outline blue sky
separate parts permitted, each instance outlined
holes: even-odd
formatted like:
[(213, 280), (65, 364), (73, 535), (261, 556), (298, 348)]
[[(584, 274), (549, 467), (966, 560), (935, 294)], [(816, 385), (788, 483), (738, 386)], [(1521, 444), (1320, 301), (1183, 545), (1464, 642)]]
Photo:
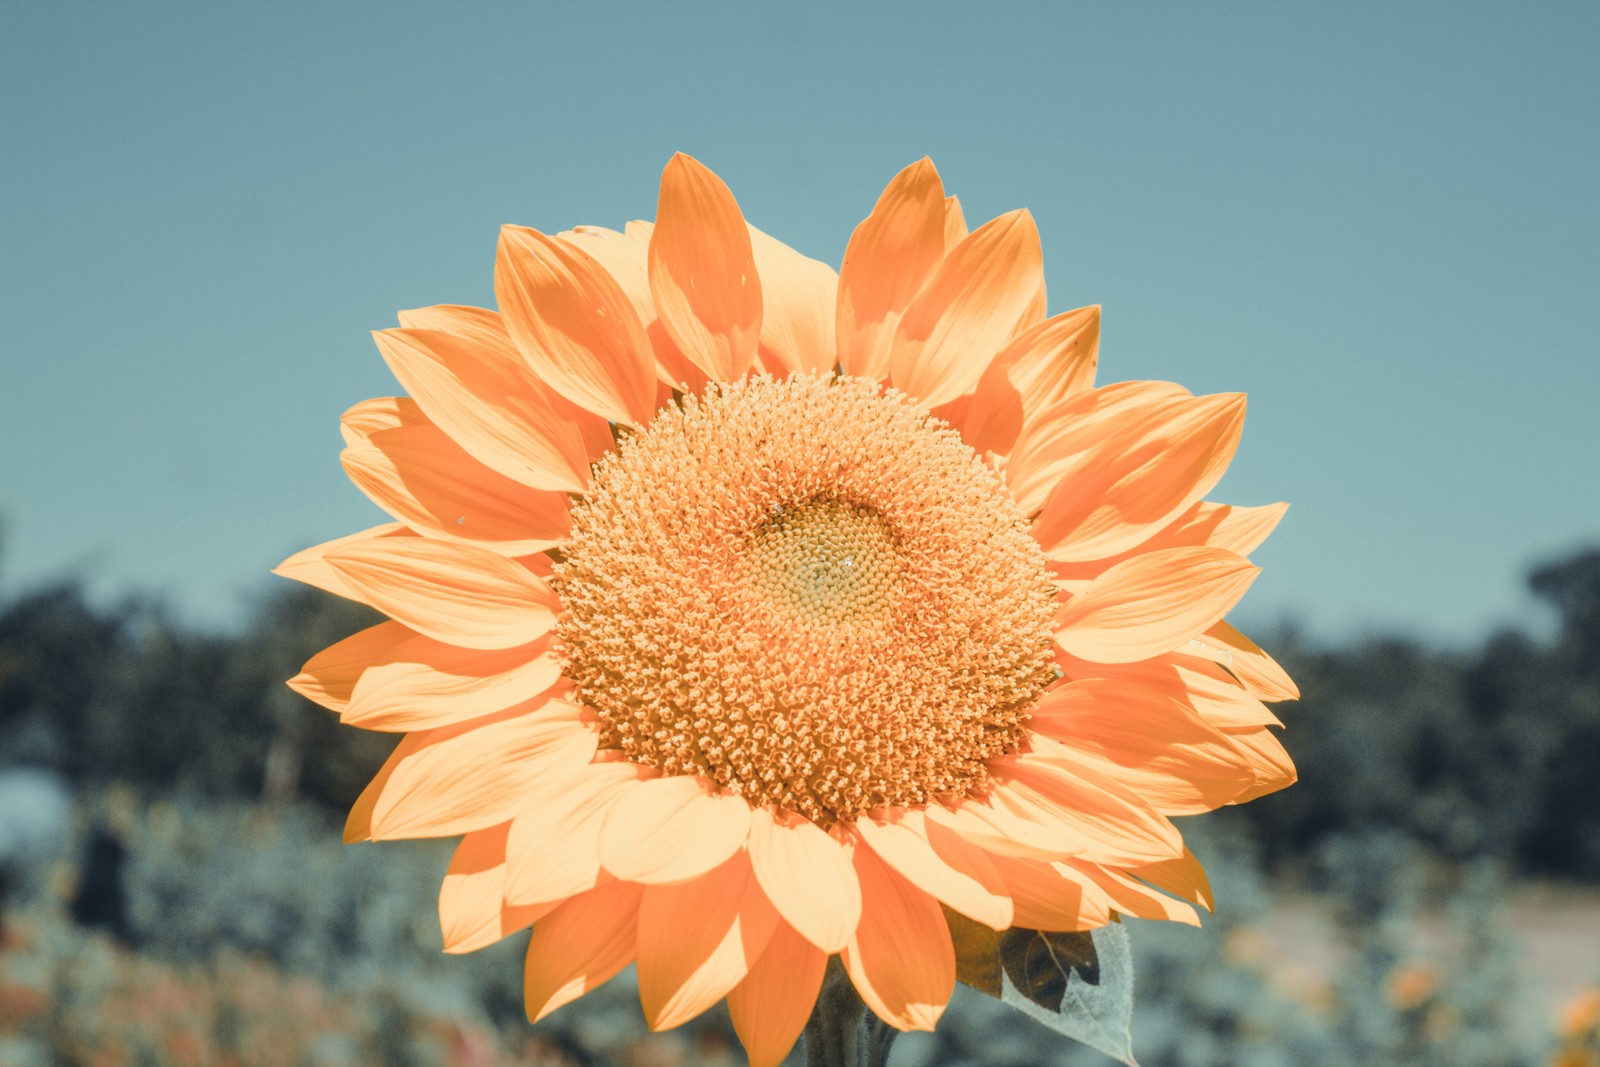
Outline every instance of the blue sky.
[(1288, 518), (1256, 558), (1266, 570), (1235, 617), (1250, 625), (1293, 619), (1324, 638), (1402, 629), (1458, 643), (1541, 616), (1521, 588), (1528, 565), (1600, 540), (1600, 62), (1600, 5), (1081, 5), (1064, 4), (570, 5), (272, 4), (129, 5), (9, 2), (0, 19), (0, 594), (78, 573), (102, 596), (158, 591), (195, 625), (237, 625), (273, 581), (265, 572), (290, 551), (382, 519), (339, 471), (337, 415), (353, 401), (398, 391), (367, 336), (404, 308), (440, 302), (490, 303), (495, 233), (504, 221), (550, 230), (651, 216), (660, 169), (675, 150), (693, 153), (729, 182), (751, 222), (835, 266), (852, 228), (900, 166), (928, 153), (975, 222), (1020, 205), (1032, 209), (1043, 236), (1052, 310), (1103, 303), (1102, 379), (1169, 378), (1196, 390), (1250, 393), (1244, 444), (1216, 498), (1240, 503), (1293, 502)]

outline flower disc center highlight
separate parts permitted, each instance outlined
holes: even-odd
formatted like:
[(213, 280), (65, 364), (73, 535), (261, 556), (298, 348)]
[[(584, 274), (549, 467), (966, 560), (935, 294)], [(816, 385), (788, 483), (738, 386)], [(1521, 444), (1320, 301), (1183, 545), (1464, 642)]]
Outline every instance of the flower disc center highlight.
[(776, 506), (772, 517), (750, 534), (748, 545), (751, 585), (766, 595), (775, 611), (790, 610), (800, 625), (836, 624), (886, 618), (897, 588), (900, 571), (899, 556), (889, 529), (873, 511), (822, 498), (788, 508)]
[(1006, 488), (959, 436), (904, 396), (858, 379), (798, 375), (782, 381), (763, 376), (718, 386), (660, 411), (653, 423), (596, 466), (592, 493), (573, 509), (573, 532), (556, 575), (568, 675), (609, 726), (610, 742), (630, 759), (675, 775), (704, 775), (755, 804), (779, 803), (825, 826), (878, 806), (922, 804), (937, 794), (964, 794), (984, 786), (984, 760), (1016, 750), (1027, 711), (1054, 676), (1050, 625), (1057, 601), (1041, 551)]

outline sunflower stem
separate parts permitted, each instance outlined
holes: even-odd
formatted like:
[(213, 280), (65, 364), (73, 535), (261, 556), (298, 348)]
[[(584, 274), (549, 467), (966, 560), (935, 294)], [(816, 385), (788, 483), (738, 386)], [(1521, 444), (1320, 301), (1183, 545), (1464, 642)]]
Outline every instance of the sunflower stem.
[(898, 1031), (884, 1023), (866, 1008), (837, 957), (829, 959), (822, 986), (804, 1033), (805, 1067), (884, 1067)]

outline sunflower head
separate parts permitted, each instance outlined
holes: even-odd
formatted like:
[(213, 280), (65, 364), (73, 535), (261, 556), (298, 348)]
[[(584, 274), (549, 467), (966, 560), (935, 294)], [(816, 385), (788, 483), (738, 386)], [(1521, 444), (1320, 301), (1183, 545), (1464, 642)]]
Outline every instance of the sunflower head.
[(860, 379), (799, 373), (780, 381), (762, 373), (665, 406), (650, 425), (596, 465), (593, 493), (574, 507), (574, 528), (556, 572), (568, 674), (607, 725), (607, 741), (630, 759), (670, 775), (701, 775), (756, 806), (780, 805), (826, 828), (877, 807), (922, 805), (937, 794), (960, 795), (983, 788), (987, 760), (1020, 749), (1025, 715), (1054, 674), (1050, 625), (1056, 600), (1042, 553), (1001, 481), (954, 432), (906, 397)]
[(724, 998), (755, 1065), (779, 1063), (803, 1027), (833, 955), (873, 1013), (900, 1029), (933, 1027), (957, 978), (950, 922), (1054, 932), (1090, 930), (1123, 915), (1193, 922), (1211, 891), (1171, 820), (1281, 788), (1295, 779), (1264, 702), (1296, 695), (1282, 669), (1222, 619), (1256, 576), (1247, 559), (1284, 511), (1206, 502), (1239, 441), (1244, 399), (1138, 380), (1097, 387), (1099, 308), (1047, 315), (1038, 233), (1025, 210), (969, 230), (927, 159), (899, 173), (852, 235), (839, 273), (748, 225), (725, 184), (682, 154), (667, 164), (655, 221), (556, 233), (505, 227), (495, 261), (496, 310), (441, 305), (408, 312), (376, 341), (408, 395), (365, 402), (345, 414), (345, 470), (394, 522), (297, 553), (278, 572), (377, 607), (391, 619), (319, 653), (290, 684), (356, 726), (404, 735), (349, 817), (349, 839), (463, 835), (439, 898), (447, 950), (469, 951), (531, 925), (525, 987), (530, 1018), (540, 1018), (636, 962), (647, 1022), (671, 1028)]

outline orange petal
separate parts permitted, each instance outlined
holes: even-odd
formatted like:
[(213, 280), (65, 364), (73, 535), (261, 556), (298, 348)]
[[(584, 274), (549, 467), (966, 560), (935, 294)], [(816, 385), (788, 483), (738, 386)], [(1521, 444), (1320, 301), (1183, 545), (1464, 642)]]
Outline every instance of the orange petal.
[(551, 587), (520, 564), (488, 550), (423, 538), (383, 538), (341, 547), (325, 556), (328, 562), (358, 598), (418, 632), (450, 644), (477, 649), (507, 649), (527, 644), (551, 631), (561, 606)]
[[(435, 330), (465, 339), (475, 346), (508, 351), (519, 376), (534, 382), (540, 393), (555, 410), (558, 420), (576, 423), (588, 462), (593, 462), (614, 449), (615, 442), (610, 425), (605, 419), (576, 405), (534, 378), (509, 337), (500, 314), (493, 310), (461, 305), (435, 305), (399, 312), (400, 325), (409, 330)], [(578, 471), (586, 480), (587, 470)]]
[(649, 339), (654, 356), (657, 380), (687, 392), (700, 393), (708, 382), (705, 374), (684, 356), (659, 322), (650, 290), (648, 274), (648, 247), (653, 223), (634, 221), (628, 223), (624, 234), (596, 227), (580, 227), (573, 231), (564, 231), (560, 236), (597, 260), (618, 283), (633, 305)]
[(649, 288), (647, 265), (648, 228), (643, 238), (637, 237), (631, 226), (627, 234), (601, 227), (584, 225), (556, 234), (557, 238), (590, 257), (605, 270), (618, 285), (634, 309), (640, 323), (647, 326), (656, 316)]
[(555, 776), (532, 783), (521, 798), (521, 808), (512, 822), (507, 847), (506, 901), (517, 905), (559, 900), (591, 888), (606, 880), (599, 861), (599, 838), (605, 817), (630, 786), (649, 776), (650, 770), (629, 762), (620, 760), (593, 764), (573, 778)]
[(893, 869), (920, 889), (959, 912), (998, 931), (1012, 925), (1012, 906), (1001, 881), (987, 857), (975, 846), (939, 823), (928, 824), (920, 811), (912, 810), (863, 815), (853, 824), (863, 840)]
[(1231, 460), (1242, 432), (1245, 409), (1244, 394), (1220, 394), (1149, 405), (1129, 419), (1129, 424), (1084, 453), (1079, 463), (1050, 491), (1032, 528), (1048, 558), (1064, 560), (1097, 560), (1134, 548), (1182, 515), (1218, 482)]
[(364, 729), (392, 731), (415, 730), (444, 726), (497, 712), (551, 690), (560, 680), (561, 661), (549, 636), (520, 648), (492, 651), (462, 649), (416, 634), (392, 645), (371, 661), (356, 683), (341, 713), (341, 721)]
[(1261, 699), (1274, 701), (1298, 699), (1300, 694), (1296, 685), (1279, 664), (1248, 638), (1226, 622), (1218, 621), (1182, 651), (1206, 658), (1222, 664), (1253, 694)]
[(931, 161), (926, 157), (900, 171), (884, 190), (870, 215), (857, 226), (848, 243), (840, 269), (837, 314), (837, 333), (840, 363), (844, 373), (878, 382), (888, 375), (890, 348), (902, 315), (943, 258), (945, 250), (946, 211), (941, 180)]
[(576, 707), (556, 700), (524, 707), (508, 717), (427, 731), (413, 749), (392, 755), (389, 776), (372, 810), (370, 826), (373, 839), (395, 839), (454, 835), (509, 821), (522, 805), (521, 792), (543, 775), (580, 770), (592, 758), (597, 746), (597, 732), (579, 720)]
[(569, 503), (564, 493), (532, 489), (482, 466), (435, 426), (416, 423), (373, 431), (365, 440), (344, 450), (340, 459), (353, 482), (377, 504), (410, 528), (435, 537), (481, 545), (506, 555), (527, 555), (560, 545), (570, 529)]
[(750, 225), (749, 230), (755, 264), (760, 278), (763, 304), (759, 351), (763, 364), (777, 376), (796, 371), (823, 372), (832, 368), (836, 362), (835, 319), (839, 277), (830, 266), (805, 256)]
[(430, 426), (431, 424), (414, 400), (407, 397), (371, 398), (356, 404), (343, 413), (340, 422), (341, 434), (347, 446), (352, 447), (365, 443), (374, 432), (408, 426)]
[(972, 391), (997, 353), (1006, 345), (1019, 319), (1027, 311), (1042, 280), (1042, 257), (1037, 230), (1030, 213), (1023, 209), (1003, 215), (974, 231), (949, 253), (906, 310), (897, 327), (890, 351), (890, 379), (896, 387), (934, 408)]
[(1119, 913), (1147, 919), (1173, 921), (1199, 927), (1199, 917), (1192, 906), (1161, 893), (1112, 868), (1092, 863), (1069, 861), (1067, 865), (1079, 871), (1104, 889), (1113, 909)]
[(1048, 690), (1030, 714), (1028, 728), (1072, 747), (1079, 758), (1133, 791), (1165, 815), (1195, 814), (1227, 804), (1254, 781), (1253, 771), (1228, 738), (1185, 704), (1156, 690), (1126, 679), (1080, 679)]
[(626, 882), (609, 882), (567, 901), (536, 923), (527, 952), (524, 977), (524, 992), (527, 1017), (535, 1023), (563, 1005), (600, 986), (632, 962), (636, 954), (639, 904), (644, 887)]
[(751, 812), (748, 849), (756, 879), (781, 916), (811, 942), (826, 953), (835, 953), (845, 945), (859, 919), (861, 906), (860, 889), (847, 846), (806, 819), (787, 811), (758, 808)]
[(1248, 507), (1201, 502), (1158, 536), (1163, 539), (1170, 539), (1174, 547), (1187, 544), (1221, 548), (1243, 555), (1253, 552), (1274, 530), (1288, 509), (1287, 503)]
[(342, 713), (348, 705), (357, 682), (367, 668), (381, 661), (397, 647), (416, 636), (413, 632), (396, 622), (385, 622), (364, 630), (329, 647), (316, 655), (303, 666), (301, 672), (287, 683), (294, 691), (331, 711)]
[(1061, 863), (1002, 856), (995, 856), (992, 860), (1013, 901), (1014, 923), (1017, 927), (1042, 931), (1069, 932), (1095, 929), (1110, 922), (1109, 900), (1099, 886)]
[(273, 569), (272, 573), (312, 586), (348, 599), (359, 599), (358, 595), (348, 587), (344, 581), (325, 560), (327, 554), (344, 546), (358, 544), (377, 538), (394, 537), (415, 537), (414, 533), (398, 523), (386, 523), (360, 532), (331, 540), (300, 551), (289, 557)]
[(778, 921), (767, 944), (750, 968), (745, 978), (726, 995), (733, 1027), (745, 1047), (750, 1067), (779, 1067), (805, 1027), (816, 1001), (826, 968), (827, 955), (785, 922)]
[(547, 553), (537, 553), (527, 556), (515, 557), (517, 563), (529, 572), (542, 580), (548, 581), (554, 574), (554, 560)]
[(1182, 702), (1215, 727), (1282, 725), (1281, 721), (1259, 700), (1247, 692), (1235, 678), (1215, 663), (1195, 656), (1171, 654), (1140, 662), (1125, 664), (1099, 664), (1073, 658), (1064, 654), (1058, 655), (1058, 664), (1070, 679), (1108, 677), (1125, 679)]
[(1047, 293), (1044, 279), (1041, 273), (1038, 285), (1030, 302), (1010, 331), (1013, 336), (1033, 329), (1045, 321), (1047, 308)]
[(492, 309), (466, 305), (440, 304), (398, 311), (396, 315), (400, 327), (410, 330), (430, 330), (448, 333), (481, 346), (503, 348), (512, 348), (499, 312)]
[(1130, 869), (1127, 873), (1152, 884), (1182, 899), (1214, 911), (1214, 895), (1204, 868), (1190, 850), (1186, 848), (1181, 857), (1159, 863)]
[[(561, 420), (575, 422), (588, 460), (592, 463), (614, 449), (615, 443), (610, 424), (603, 418), (578, 406), (536, 380), (511, 341), (499, 313), (492, 310), (460, 305), (434, 305), (429, 307), (399, 312), (401, 326), (410, 330), (436, 330), (466, 339), (475, 345), (508, 350), (520, 376), (533, 381)], [(579, 471), (585, 479), (588, 471)]]
[(954, 195), (944, 198), (944, 245), (946, 253), (966, 238), (969, 232), (958, 198)]
[(653, 1031), (673, 1028), (695, 1017), (720, 1000), (746, 977), (753, 962), (759, 957), (779, 920), (752, 873), (748, 856), (741, 850), (703, 876), (675, 885), (646, 885), (639, 912), (638, 949), (639, 993), (646, 1022)]
[[(516, 357), (518, 368), (525, 373), (529, 369), (516, 350), (499, 312), (489, 309), (458, 305), (434, 305), (429, 307), (398, 312), (401, 327), (422, 330), (438, 330), (472, 340), (479, 344), (507, 349)], [(609, 424), (606, 420), (578, 406), (551, 390), (545, 392), (571, 418), (575, 418), (587, 444), (589, 459), (593, 461), (612, 449), (615, 443)]]
[(604, 421), (566, 400), (531, 373), (505, 334), (494, 345), (436, 330), (396, 329), (373, 333), (380, 352), (402, 386), (414, 397), (428, 418), (482, 465), (520, 483), (536, 489), (582, 492), (588, 488), (590, 459), (582, 423)]
[(658, 380), (674, 390), (690, 394), (701, 394), (712, 379), (686, 356), (667, 334), (664, 326), (659, 319), (650, 323), (647, 332), (655, 355)]
[(963, 428), (966, 424), (973, 397), (969, 394), (956, 398), (936, 408), (930, 409), (930, 413), (937, 419), (944, 421), (959, 432), (964, 432)]
[(938, 902), (895, 872), (869, 848), (857, 847), (852, 854), (862, 889), (863, 908), (860, 922), (840, 957), (854, 986), (868, 1007), (882, 1020), (902, 1030), (932, 1030), (943, 1012), (955, 984), (955, 954), (948, 928)]
[(943, 826), (992, 854), (1031, 859), (1054, 859), (1073, 854), (1082, 847), (1081, 839), (1046, 808), (1018, 797), (1015, 793), (991, 788), (982, 798), (965, 798), (953, 808), (931, 803), (923, 810), (926, 820)]
[(1256, 772), (1255, 783), (1234, 799), (1233, 803), (1243, 803), (1286, 787), (1297, 780), (1297, 771), (1286, 751), (1273, 733), (1268, 728), (1249, 728), (1227, 731), (1229, 738), (1250, 761)]
[(655, 383), (653, 359), (643, 326), (623, 290), (599, 263), (573, 246), (532, 229), (507, 226), (501, 229), (495, 269), (495, 293), (506, 329), (521, 356), (537, 377), (576, 405), (612, 422), (644, 427), (654, 411)]
[(1243, 556), (1254, 550), (1271, 532), (1287, 509), (1287, 503), (1256, 507), (1241, 507), (1201, 501), (1195, 504), (1171, 523), (1126, 552), (1102, 559), (1083, 562), (1052, 562), (1049, 566), (1053, 575), (1066, 579), (1092, 579), (1112, 565), (1139, 553), (1160, 549), (1184, 547), (1208, 547), (1225, 549)]
[(348, 814), (343, 833), (343, 842), (352, 843), (372, 840), (371, 823), (372, 813), (383, 791), (402, 759), (416, 751), (426, 734), (411, 734), (402, 738), (389, 757), (363, 790)]
[(1121, 382), (1076, 393), (1024, 424), (1005, 466), (1006, 482), (1024, 515), (1037, 512), (1056, 486), (1088, 468), (1087, 454), (1096, 449), (1110, 450), (1106, 443), (1127, 432), (1140, 419), (1175, 408), (1180, 400), (1191, 399), (1187, 391), (1172, 383), (1156, 381)]
[(504, 905), (503, 892), (506, 879), (505, 849), (509, 825), (502, 824), (466, 834), (453, 854), (442, 884), (439, 899), (439, 912), (445, 952), (466, 953), (494, 943), (525, 927), (553, 908), (554, 904), (536, 908), (509, 908)]
[(980, 379), (961, 430), (963, 437), (978, 453), (1010, 454), (1025, 424), (1077, 394), (1092, 388), (1098, 355), (1100, 309), (1097, 305), (1058, 314), (1019, 334), (1002, 350)]
[(1145, 552), (1110, 568), (1066, 602), (1055, 618), (1055, 641), (1071, 656), (1096, 662), (1115, 663), (1147, 659), (1184, 646), (1219, 621), (1239, 600), (1260, 571), (1241, 556), (1221, 549), (1183, 548)]
[(746, 375), (756, 357), (763, 320), (763, 294), (749, 231), (731, 191), (714, 173), (693, 158), (678, 152), (668, 163), (662, 175), (657, 215), (648, 250), (648, 271), (652, 296), (660, 322), (676, 346), (713, 381), (734, 381)]
[(603, 867), (617, 878), (649, 884), (673, 883), (695, 878), (722, 864), (745, 843), (750, 823), (750, 805), (738, 796), (715, 793), (716, 785), (706, 778), (662, 777), (639, 783), (615, 804), (601, 829), (600, 858)]
[(1035, 735), (1036, 751), (990, 760), (991, 793), (1035, 806), (1078, 839), (1074, 855), (1096, 862), (1124, 865), (1156, 862), (1181, 854), (1183, 840), (1175, 827), (1143, 798), (1074, 751)]
[(1195, 657), (1175, 655), (1169, 657), (1173, 667), (1182, 680), (1185, 701), (1212, 725), (1224, 728), (1271, 725), (1282, 726), (1281, 720), (1259, 699), (1253, 696), (1232, 676), (1215, 664)]

